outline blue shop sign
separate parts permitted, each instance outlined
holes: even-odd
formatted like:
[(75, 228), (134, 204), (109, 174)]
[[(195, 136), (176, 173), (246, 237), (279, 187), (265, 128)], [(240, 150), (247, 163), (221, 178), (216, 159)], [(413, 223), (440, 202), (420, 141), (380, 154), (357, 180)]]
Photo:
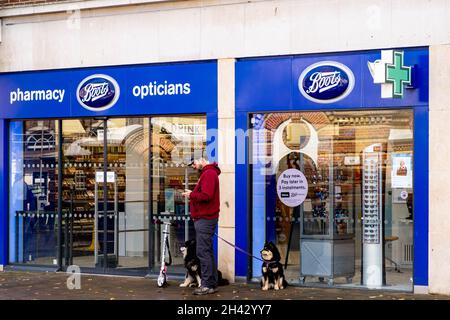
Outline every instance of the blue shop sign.
[(76, 97), (81, 106), (92, 111), (100, 111), (109, 109), (116, 103), (120, 95), (120, 89), (115, 79), (106, 75), (98, 74), (94, 74), (82, 80), (79, 85), (76, 91)]
[(308, 100), (318, 103), (332, 103), (343, 99), (351, 93), (355, 84), (355, 78), (352, 71), (346, 65), (333, 61), (325, 61), (321, 62), (315, 63), (306, 68), (301, 74), (298, 81), (298, 86), (301, 94)]
[(0, 118), (45, 118), (97, 116), (149, 115), (156, 114), (188, 114), (217, 112), (217, 61), (206, 61), (204, 62), (146, 65), (122, 66), (95, 68), (83, 68), (63, 70), (40, 71), (9, 73), (0, 74)]
[(239, 59), (236, 66), (236, 110), (245, 112), (252, 111), (297, 110), (352, 109), (410, 107), (428, 104), (428, 75), (429, 65), (427, 48), (408, 48), (397, 50), (403, 52), (400, 66), (394, 65), (397, 69), (413, 68), (413, 78), (396, 85), (404, 91), (401, 98), (387, 98), (382, 96), (382, 85), (374, 74), (373, 65), (374, 61), (383, 61), (381, 56), (382, 50), (365, 51), (337, 54), (328, 54)]

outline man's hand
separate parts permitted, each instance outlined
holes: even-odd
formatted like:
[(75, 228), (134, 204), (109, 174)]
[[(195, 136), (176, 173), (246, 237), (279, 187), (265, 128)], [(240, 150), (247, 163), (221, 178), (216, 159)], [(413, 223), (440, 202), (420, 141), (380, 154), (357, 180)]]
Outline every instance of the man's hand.
[(188, 200), (192, 191), (190, 190), (184, 190), (186, 191), (182, 193), (182, 196), (188, 198)]

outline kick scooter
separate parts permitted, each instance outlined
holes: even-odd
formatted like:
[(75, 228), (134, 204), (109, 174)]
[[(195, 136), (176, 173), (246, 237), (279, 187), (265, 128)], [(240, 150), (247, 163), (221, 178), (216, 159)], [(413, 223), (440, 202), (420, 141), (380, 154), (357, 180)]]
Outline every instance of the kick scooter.
[[(171, 266), (172, 260), (169, 245), (170, 227), (171, 223), (169, 222), (164, 222), (163, 238), (162, 240), (163, 242), (161, 258), (161, 266), (160, 273), (158, 277), (157, 282), (158, 287), (163, 287), (167, 285), (167, 266)], [(165, 261), (166, 251), (166, 249), (169, 259), (168, 263)]]

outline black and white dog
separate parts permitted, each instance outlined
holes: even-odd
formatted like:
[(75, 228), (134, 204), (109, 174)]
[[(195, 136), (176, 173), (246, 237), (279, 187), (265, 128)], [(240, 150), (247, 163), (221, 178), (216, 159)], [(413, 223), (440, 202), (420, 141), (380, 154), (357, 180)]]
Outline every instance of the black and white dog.
[(195, 240), (187, 240), (184, 246), (180, 248), (183, 256), (184, 261), (184, 265), (186, 269), (186, 274), (185, 281), (179, 287), (192, 287), (196, 286), (201, 287), (201, 270), (200, 261), (196, 254), (196, 244)]
[[(180, 284), (180, 287), (190, 287), (201, 286), (201, 266), (200, 261), (196, 253), (196, 240), (192, 239), (185, 242), (185, 246), (181, 247), (180, 249), (182, 253), (184, 261), (184, 265), (186, 269), (186, 274), (184, 282)], [(222, 273), (218, 269), (218, 285), (221, 286), (228, 285), (230, 282), (222, 277)]]
[(263, 261), (262, 267), (262, 271), (261, 286), (262, 290), (268, 290), (272, 288), (276, 290), (284, 289), (288, 284), (284, 276), (284, 272), (282, 264), (280, 263), (281, 257), (279, 251), (273, 242), (266, 242), (263, 249), (261, 251), (261, 257)]

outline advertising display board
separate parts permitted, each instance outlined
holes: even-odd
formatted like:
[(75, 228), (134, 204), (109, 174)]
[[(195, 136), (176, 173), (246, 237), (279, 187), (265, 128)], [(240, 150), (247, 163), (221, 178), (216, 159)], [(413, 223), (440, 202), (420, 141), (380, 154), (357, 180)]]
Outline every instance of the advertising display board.
[(302, 204), (306, 198), (308, 190), (308, 185), (307, 180), (303, 173), (296, 169), (288, 169), (283, 171), (278, 179), (277, 184), (277, 192), (278, 196), (282, 203), (283, 203), (289, 207), (296, 207)]

